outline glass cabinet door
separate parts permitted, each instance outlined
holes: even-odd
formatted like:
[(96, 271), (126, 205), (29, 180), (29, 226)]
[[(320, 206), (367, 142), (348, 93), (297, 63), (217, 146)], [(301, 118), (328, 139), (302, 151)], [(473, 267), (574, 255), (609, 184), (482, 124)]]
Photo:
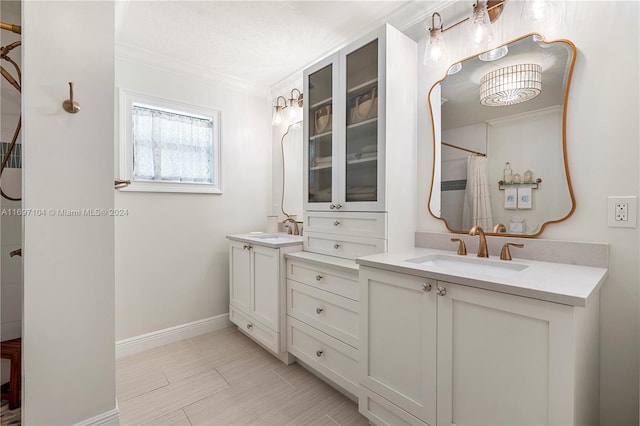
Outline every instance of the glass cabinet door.
[(330, 64), (315, 72), (308, 75), (308, 99), (304, 102), (309, 102), (308, 115), (308, 203), (330, 203), (332, 199), (332, 181), (333, 171), (332, 162), (334, 153), (332, 152), (333, 134), (332, 128), (333, 106), (332, 94), (333, 90), (333, 64)]
[(344, 152), (346, 164), (345, 171), (344, 193), (346, 202), (376, 202), (378, 198), (378, 100), (378, 41), (377, 39), (346, 55), (346, 126)]

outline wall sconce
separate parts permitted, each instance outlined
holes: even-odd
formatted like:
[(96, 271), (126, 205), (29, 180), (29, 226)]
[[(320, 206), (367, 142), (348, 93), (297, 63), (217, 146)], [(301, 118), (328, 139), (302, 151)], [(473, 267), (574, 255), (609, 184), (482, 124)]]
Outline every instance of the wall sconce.
[[(280, 126), (285, 121), (285, 109), (287, 110), (286, 114), (286, 118), (290, 124), (296, 123), (302, 121), (303, 94), (299, 89), (295, 88), (291, 90), (289, 100), (283, 96), (278, 96), (276, 99), (276, 104), (274, 108), (272, 119), (272, 126)], [(297, 91), (297, 95), (293, 93)], [(280, 101), (280, 100), (282, 100), (282, 105)]]
[[(493, 39), (493, 33), (491, 25), (501, 15), (503, 8), (503, 3), (508, 0), (479, 0), (473, 7), (473, 11), (470, 17), (456, 23), (446, 28), (443, 28), (443, 22), (440, 14), (436, 12), (432, 16), (432, 26), (428, 28), (429, 34), (425, 48), (424, 65), (434, 64), (447, 59), (449, 54), (447, 50), (443, 37), (443, 33), (465, 22), (469, 21), (468, 28), (469, 35), (472, 42), (476, 48), (482, 48)], [(439, 21), (439, 26), (436, 25), (436, 16)]]
[[(448, 53), (442, 34), (443, 26), (443, 22), (440, 14), (436, 12), (432, 14), (432, 24), (430, 28), (428, 28), (429, 33), (429, 37), (425, 45), (424, 64), (428, 65), (431, 63), (435, 64), (441, 61), (445, 61)], [(439, 21), (439, 25), (436, 27), (436, 16)]]

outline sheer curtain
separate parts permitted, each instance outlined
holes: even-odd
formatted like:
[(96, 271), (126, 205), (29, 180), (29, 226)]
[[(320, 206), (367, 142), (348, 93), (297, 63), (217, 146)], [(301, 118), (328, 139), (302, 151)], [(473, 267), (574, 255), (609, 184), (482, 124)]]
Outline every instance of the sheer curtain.
[(213, 183), (213, 119), (204, 118), (175, 113), (134, 105), (133, 110), (133, 179)]
[(467, 180), (465, 196), (463, 207), (463, 225), (464, 229), (469, 229), (474, 226), (477, 225), (486, 230), (491, 230), (493, 223), (491, 208), (490, 190), (488, 178), (488, 159), (485, 157), (473, 155), (468, 157), (467, 162)]

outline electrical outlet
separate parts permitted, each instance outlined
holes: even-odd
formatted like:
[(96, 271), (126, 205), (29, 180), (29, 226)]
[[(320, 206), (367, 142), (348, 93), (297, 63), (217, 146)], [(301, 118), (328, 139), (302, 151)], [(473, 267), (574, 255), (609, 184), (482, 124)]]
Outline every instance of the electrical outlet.
[(637, 216), (637, 196), (610, 196), (608, 199), (608, 226), (611, 227), (636, 228)]

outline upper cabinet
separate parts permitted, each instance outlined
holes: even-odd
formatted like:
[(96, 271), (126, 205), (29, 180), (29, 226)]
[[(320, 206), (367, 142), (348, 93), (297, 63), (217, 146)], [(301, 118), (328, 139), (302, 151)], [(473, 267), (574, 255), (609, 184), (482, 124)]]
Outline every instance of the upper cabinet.
[[(305, 211), (327, 211), (388, 212), (390, 203), (389, 193), (395, 189), (400, 190), (408, 185), (415, 185), (416, 115), (416, 44), (393, 27), (387, 25), (374, 33), (352, 44), (304, 71), (304, 91), (308, 96), (304, 113), (305, 163)], [(385, 173), (393, 167), (393, 174)], [(408, 197), (415, 197), (415, 193), (408, 193)]]

